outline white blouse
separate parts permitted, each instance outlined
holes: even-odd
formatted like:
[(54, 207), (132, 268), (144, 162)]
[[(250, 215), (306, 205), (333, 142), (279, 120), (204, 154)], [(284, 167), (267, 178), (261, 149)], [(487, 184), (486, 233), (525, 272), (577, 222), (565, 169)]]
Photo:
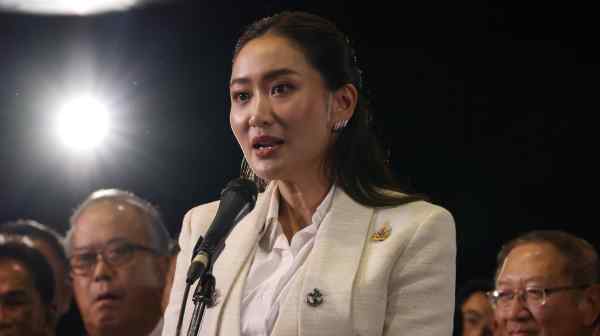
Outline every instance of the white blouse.
[(320, 224), (330, 209), (335, 189), (334, 184), (313, 215), (311, 224), (294, 234), (290, 244), (281, 228), (278, 218), (279, 208), (279, 191), (275, 190), (270, 202), (266, 221), (261, 234), (251, 267), (248, 274), (242, 298), (241, 313), (241, 326), (242, 336), (266, 336), (270, 335), (279, 313), (280, 303), (284, 301), (290, 284), (307, 258), (313, 246), (314, 240)]

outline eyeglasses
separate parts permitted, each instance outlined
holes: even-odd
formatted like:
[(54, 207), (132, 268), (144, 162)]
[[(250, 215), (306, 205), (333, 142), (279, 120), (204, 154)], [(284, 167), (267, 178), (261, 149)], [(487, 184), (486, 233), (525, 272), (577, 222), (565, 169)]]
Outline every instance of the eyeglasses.
[(74, 254), (69, 258), (72, 274), (76, 275), (85, 276), (91, 274), (95, 268), (100, 257), (107, 265), (113, 267), (118, 267), (127, 263), (133, 259), (135, 252), (139, 251), (159, 255), (157, 251), (149, 247), (121, 240), (108, 242), (104, 247), (98, 250), (90, 250)]
[(552, 294), (557, 292), (569, 290), (580, 290), (589, 287), (589, 285), (580, 285), (578, 286), (564, 286), (548, 288), (527, 288), (523, 290), (496, 290), (486, 293), (492, 305), (498, 309), (506, 309), (510, 307), (512, 300), (516, 297), (526, 304), (530, 308), (536, 308), (542, 306), (546, 303), (547, 297)]

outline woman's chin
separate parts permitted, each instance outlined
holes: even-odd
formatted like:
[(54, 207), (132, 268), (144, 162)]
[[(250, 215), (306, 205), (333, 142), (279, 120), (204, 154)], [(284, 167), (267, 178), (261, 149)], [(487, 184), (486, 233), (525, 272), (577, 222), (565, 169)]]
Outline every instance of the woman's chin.
[(254, 174), (258, 177), (265, 181), (270, 181), (274, 180), (281, 179), (282, 175), (282, 170), (277, 167), (269, 166), (271, 167), (258, 167), (257, 169), (253, 169)]
[(268, 174), (256, 174), (255, 172), (255, 175), (264, 181), (268, 184), (269, 182), (273, 180), (277, 180), (276, 176), (275, 178), (274, 176), (276, 175)]

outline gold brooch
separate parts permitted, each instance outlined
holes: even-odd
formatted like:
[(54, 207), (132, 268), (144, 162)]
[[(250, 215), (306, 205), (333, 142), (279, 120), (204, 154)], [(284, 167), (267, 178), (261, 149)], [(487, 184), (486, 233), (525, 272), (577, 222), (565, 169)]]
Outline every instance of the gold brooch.
[(371, 235), (371, 240), (376, 241), (383, 241), (389, 237), (391, 232), (391, 228), (388, 224), (384, 224), (384, 225)]

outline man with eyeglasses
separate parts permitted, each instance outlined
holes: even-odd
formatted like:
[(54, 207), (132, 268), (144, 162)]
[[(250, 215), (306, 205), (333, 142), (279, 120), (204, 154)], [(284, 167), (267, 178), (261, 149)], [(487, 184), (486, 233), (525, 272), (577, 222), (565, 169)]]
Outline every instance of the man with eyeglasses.
[(498, 267), (496, 273), (496, 289), (488, 294), (495, 310), (495, 318), (502, 335), (515, 335), (592, 336), (594, 321), (600, 316), (600, 287), (599, 283), (600, 265), (598, 255), (593, 246), (584, 240), (562, 231), (534, 231), (514, 239), (502, 247), (498, 257)]
[(76, 209), (71, 219), (71, 227), (67, 235), (67, 243), (75, 298), (81, 312), (87, 333), (91, 336), (116, 336), (123, 335), (134, 336), (159, 335), (161, 331), (161, 303), (169, 261), (170, 238), (156, 209), (146, 201), (128, 192), (114, 189), (95, 191)]

